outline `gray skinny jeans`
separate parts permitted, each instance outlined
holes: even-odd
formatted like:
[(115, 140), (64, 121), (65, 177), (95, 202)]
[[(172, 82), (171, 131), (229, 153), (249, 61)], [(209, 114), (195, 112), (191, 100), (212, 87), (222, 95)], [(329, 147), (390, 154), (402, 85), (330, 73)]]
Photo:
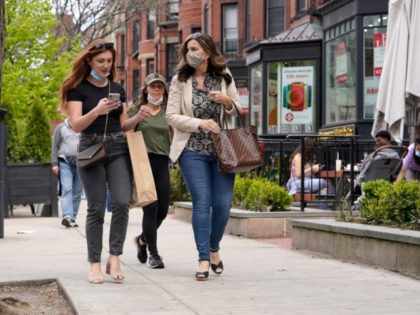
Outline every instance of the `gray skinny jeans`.
[(88, 254), (88, 261), (92, 263), (101, 261), (104, 216), (105, 212), (107, 196), (107, 183), (109, 189), (111, 201), (112, 213), (112, 217), (110, 226), (109, 245), (109, 251), (111, 255), (121, 255), (123, 251), (123, 247), (127, 231), (129, 203), (131, 198), (132, 180), (131, 162), (128, 154), (120, 154), (108, 158), (107, 162), (103, 164), (99, 164), (87, 169), (78, 168), (79, 175), (83, 184), (88, 205), (86, 223), (86, 231)]

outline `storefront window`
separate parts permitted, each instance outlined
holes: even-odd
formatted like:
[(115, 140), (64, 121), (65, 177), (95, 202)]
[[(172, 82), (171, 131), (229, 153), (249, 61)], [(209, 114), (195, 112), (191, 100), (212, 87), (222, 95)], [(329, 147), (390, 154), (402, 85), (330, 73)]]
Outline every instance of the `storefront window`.
[(373, 16), (366, 16), (363, 18), (364, 32), (364, 81), (363, 92), (364, 90), (363, 99), (363, 119), (374, 119), (377, 98), (379, 86), (379, 82), (383, 65), (386, 40), (386, 29), (387, 15), (375, 15)]
[(306, 60), (304, 61), (293, 61), (269, 63), (268, 66), (267, 110), (268, 108), (267, 119), (268, 133), (298, 133), (313, 132), (315, 128), (315, 97), (316, 85), (315, 60)]
[[(345, 123), (356, 120), (356, 47), (355, 32), (353, 31), (354, 23), (346, 21), (342, 23), (346, 26), (341, 29), (339, 25), (335, 26), (332, 34), (331, 30), (327, 30), (331, 39), (326, 44), (326, 89), (325, 93), (326, 107), (326, 124), (341, 123)], [(341, 31), (348, 32), (343, 34)]]
[(251, 115), (250, 119), (251, 125), (255, 125), (258, 129), (258, 133), (261, 134), (262, 132), (262, 91), (262, 63), (256, 65), (251, 68), (250, 97), (251, 105), (250, 109), (251, 111), (250, 115)]

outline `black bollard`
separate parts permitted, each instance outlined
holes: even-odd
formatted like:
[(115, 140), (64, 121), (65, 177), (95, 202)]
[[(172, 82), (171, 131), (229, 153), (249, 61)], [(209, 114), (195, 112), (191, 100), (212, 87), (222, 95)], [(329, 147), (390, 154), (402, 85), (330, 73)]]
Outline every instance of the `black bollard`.
[(6, 113), (7, 115), (7, 110), (0, 108), (0, 238), (4, 238), (4, 215), (7, 211), (6, 192), (6, 187), (5, 183), (6, 177), (6, 164), (7, 142), (7, 129), (4, 120)]

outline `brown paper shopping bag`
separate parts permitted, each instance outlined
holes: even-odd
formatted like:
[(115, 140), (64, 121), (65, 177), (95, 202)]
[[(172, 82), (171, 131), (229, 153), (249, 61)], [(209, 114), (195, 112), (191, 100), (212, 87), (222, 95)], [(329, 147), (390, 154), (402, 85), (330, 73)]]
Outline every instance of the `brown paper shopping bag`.
[(130, 155), (133, 173), (133, 178), (132, 199), (130, 203), (130, 207), (136, 207), (140, 206), (143, 207), (157, 200), (157, 197), (154, 180), (148, 157), (147, 151), (141, 131), (129, 132), (126, 134)]

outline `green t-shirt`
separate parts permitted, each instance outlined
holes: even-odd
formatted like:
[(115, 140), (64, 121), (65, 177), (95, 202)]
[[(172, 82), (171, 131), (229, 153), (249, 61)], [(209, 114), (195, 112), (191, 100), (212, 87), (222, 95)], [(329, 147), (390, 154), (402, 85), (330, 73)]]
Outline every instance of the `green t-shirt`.
[[(169, 156), (170, 144), (170, 131), (169, 126), (166, 120), (165, 113), (165, 109), (161, 107), (161, 110), (155, 115), (151, 115), (146, 119), (139, 122), (135, 127), (135, 131), (142, 131), (143, 136), (146, 146), (148, 153), (153, 153), (155, 154)], [(135, 114), (130, 112), (131, 116)]]

